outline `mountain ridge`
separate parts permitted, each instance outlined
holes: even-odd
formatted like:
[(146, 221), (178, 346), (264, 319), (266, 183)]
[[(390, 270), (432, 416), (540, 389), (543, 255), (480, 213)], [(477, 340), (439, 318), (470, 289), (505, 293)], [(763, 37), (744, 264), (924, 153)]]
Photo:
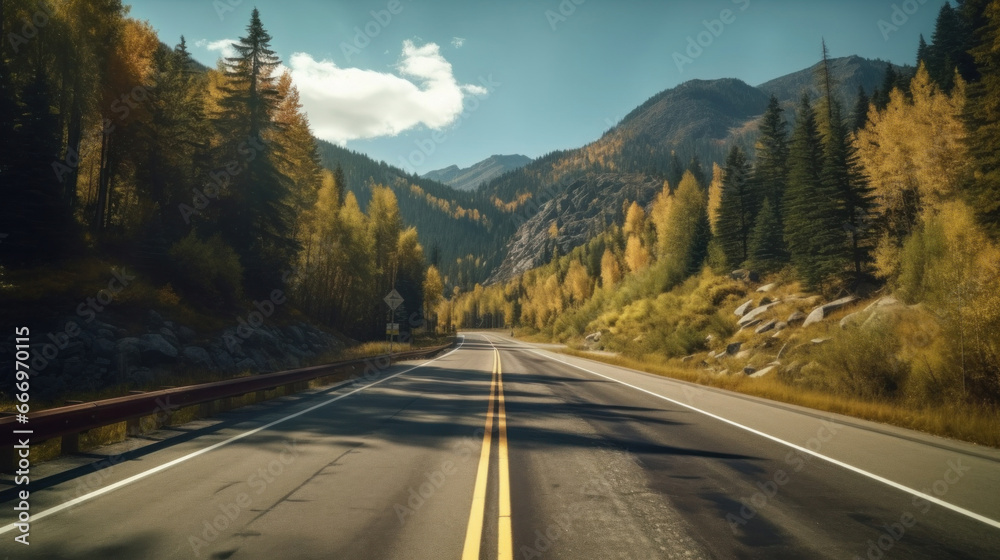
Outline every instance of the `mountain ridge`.
[(507, 172), (524, 166), (533, 161), (529, 157), (518, 154), (510, 155), (493, 155), (466, 168), (459, 168), (456, 164), (441, 169), (429, 171), (420, 177), (437, 181), (462, 191), (471, 191), (477, 189), (483, 184)]
[[(401, 214), (407, 225), (417, 226), (421, 241), (431, 255), (440, 247), (440, 267), (450, 285), (469, 289), (476, 283), (500, 282), (547, 261), (557, 247), (561, 254), (587, 241), (587, 233), (598, 225), (590, 211), (580, 212), (582, 201), (608, 199), (614, 185), (645, 201), (651, 184), (674, 183), (693, 156), (698, 158), (707, 176), (715, 163), (722, 163), (730, 147), (737, 144), (753, 156), (757, 120), (765, 110), (769, 96), (774, 94), (786, 109), (785, 118), (791, 124), (795, 118), (792, 110), (805, 90), (814, 98), (819, 95), (812, 82), (819, 63), (754, 86), (736, 78), (688, 81), (651, 96), (593, 142), (574, 149), (554, 151), (520, 165), (503, 168), (498, 158), (526, 158), (522, 156), (492, 156), (464, 170), (454, 165), (418, 176), (363, 155), (325, 142), (319, 143), (326, 167), (343, 163), (350, 188), (364, 208), (369, 194), (365, 186), (369, 179), (391, 186), (399, 198)], [(840, 102), (850, 110), (859, 86), (869, 93), (881, 84), (887, 62), (850, 56), (829, 60)], [(564, 237), (549, 241), (546, 231), (554, 221)], [(621, 212), (604, 213), (608, 220), (622, 220)], [(471, 190), (460, 189), (446, 183), (454, 181)], [(493, 173), (489, 179), (480, 179), (479, 172)], [(529, 239), (539, 234), (546, 238), (540, 242)]]

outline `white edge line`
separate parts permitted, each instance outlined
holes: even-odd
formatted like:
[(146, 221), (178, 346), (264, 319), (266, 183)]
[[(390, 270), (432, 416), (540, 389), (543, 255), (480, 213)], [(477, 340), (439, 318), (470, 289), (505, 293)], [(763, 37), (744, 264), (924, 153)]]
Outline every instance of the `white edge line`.
[(559, 362), (648, 394), (700, 413), (796, 450), (805, 453), (910, 494), (946, 508), (996, 528), (1000, 530), (1000, 522), (976, 513), (927, 494), (908, 487), (883, 477), (787, 441), (687, 404), (577, 365), (542, 353), (526, 345), (522, 345), (529, 351), (551, 360)]
[[(120, 488), (231, 443), (308, 413), (337, 401), (446, 357), (460, 349), (464, 343), (466, 337), (462, 336), (458, 347), (443, 355), (364, 386), (327, 400), (292, 414), (188, 454), (153, 468), (63, 503), (31, 516), (31, 523)], [(6, 533), (16, 528), (19, 523), (12, 523), (0, 528), (0, 534)]]

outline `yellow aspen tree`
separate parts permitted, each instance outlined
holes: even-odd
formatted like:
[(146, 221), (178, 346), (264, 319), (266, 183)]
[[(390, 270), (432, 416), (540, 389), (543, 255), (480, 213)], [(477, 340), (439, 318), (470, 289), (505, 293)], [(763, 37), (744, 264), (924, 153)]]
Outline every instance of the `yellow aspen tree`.
[(708, 189), (708, 217), (713, 235), (716, 235), (716, 225), (722, 198), (722, 190), (724, 170), (718, 163), (713, 163), (713, 177)]
[(622, 277), (622, 271), (617, 259), (610, 249), (606, 249), (601, 260), (601, 277), (602, 287), (609, 288), (618, 283)]
[(589, 299), (591, 292), (591, 285), (590, 278), (585, 267), (578, 260), (573, 260), (568, 269), (564, 282), (565, 289), (573, 305), (578, 305)]
[(639, 237), (633, 234), (629, 236), (626, 246), (625, 257), (625, 261), (630, 271), (634, 273), (643, 270), (649, 265), (650, 257), (648, 250), (643, 245)]

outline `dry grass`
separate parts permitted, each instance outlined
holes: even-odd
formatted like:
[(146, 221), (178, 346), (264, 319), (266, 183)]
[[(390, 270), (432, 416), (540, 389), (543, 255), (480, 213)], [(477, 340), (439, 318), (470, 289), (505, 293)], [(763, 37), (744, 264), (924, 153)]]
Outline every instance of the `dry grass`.
[(742, 375), (717, 375), (706, 371), (678, 367), (649, 358), (642, 360), (623, 357), (614, 357), (567, 349), (563, 353), (628, 368), (777, 401), (887, 424), (987, 446), (1000, 447), (1000, 411), (953, 406), (949, 407), (906, 407), (889, 403), (874, 402), (792, 387), (772, 377), (752, 378)]

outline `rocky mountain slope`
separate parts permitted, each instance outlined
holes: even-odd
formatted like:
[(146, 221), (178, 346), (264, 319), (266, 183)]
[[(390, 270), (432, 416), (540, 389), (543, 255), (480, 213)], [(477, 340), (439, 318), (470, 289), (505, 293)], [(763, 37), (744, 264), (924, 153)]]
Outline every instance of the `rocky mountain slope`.
[[(643, 174), (590, 173), (572, 183), (546, 203), (519, 228), (506, 247), (507, 256), (488, 281), (489, 283), (514, 277), (550, 259), (556, 246), (562, 255), (587, 242), (596, 233), (604, 230), (610, 223), (621, 220), (624, 201), (637, 201), (640, 205), (648, 206), (662, 187), (662, 181)], [(553, 236), (553, 223), (559, 232)]]

